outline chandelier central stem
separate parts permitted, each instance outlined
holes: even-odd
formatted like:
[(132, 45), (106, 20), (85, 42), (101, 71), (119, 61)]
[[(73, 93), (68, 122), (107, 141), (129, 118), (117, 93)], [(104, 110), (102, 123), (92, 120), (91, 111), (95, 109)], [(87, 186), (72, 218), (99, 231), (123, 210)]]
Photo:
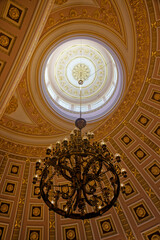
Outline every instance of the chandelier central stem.
[(80, 86), (80, 119), (82, 114), (81, 109), (81, 84)]

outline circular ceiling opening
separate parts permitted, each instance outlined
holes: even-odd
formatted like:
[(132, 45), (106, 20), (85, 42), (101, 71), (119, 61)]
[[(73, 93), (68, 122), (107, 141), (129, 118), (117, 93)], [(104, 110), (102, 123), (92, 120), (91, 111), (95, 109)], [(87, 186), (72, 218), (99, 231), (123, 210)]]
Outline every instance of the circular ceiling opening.
[(43, 65), (41, 79), (41, 90), (49, 106), (59, 114), (67, 119), (74, 120), (79, 117), (80, 109), (80, 89), (79, 80), (83, 80), (83, 85), (81, 85), (81, 107), (82, 117), (89, 121), (97, 120), (109, 114), (115, 107), (121, 98), (124, 86), (122, 67), (118, 58), (111, 48), (103, 43), (92, 38), (73, 38), (63, 42), (51, 50), (46, 57)]

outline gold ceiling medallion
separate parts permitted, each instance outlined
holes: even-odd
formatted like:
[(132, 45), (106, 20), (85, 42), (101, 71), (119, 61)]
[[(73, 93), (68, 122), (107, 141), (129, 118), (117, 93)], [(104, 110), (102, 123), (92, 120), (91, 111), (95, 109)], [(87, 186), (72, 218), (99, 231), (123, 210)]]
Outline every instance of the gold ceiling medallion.
[(83, 80), (83, 81), (88, 79), (90, 75), (90, 70), (88, 66), (84, 64), (80, 64), (82, 63), (75, 65), (72, 71), (72, 76), (73, 74), (74, 79), (78, 81), (79, 79)]

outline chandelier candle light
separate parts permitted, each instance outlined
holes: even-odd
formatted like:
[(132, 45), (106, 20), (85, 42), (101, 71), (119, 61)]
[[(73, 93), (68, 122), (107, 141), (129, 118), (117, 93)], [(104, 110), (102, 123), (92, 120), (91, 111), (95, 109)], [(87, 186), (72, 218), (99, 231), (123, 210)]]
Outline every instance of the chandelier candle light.
[[(83, 80), (79, 80), (80, 90), (80, 117), (75, 122), (76, 127), (70, 134), (70, 139), (65, 138), (60, 144), (59, 140), (54, 146), (49, 146), (46, 150), (46, 156), (43, 162), (41, 160), (37, 160), (35, 168), (35, 175), (33, 178), (33, 184), (39, 184), (40, 192), (38, 198), (42, 198), (45, 203), (49, 208), (49, 209), (67, 218), (78, 219), (88, 219), (102, 215), (113, 206), (114, 206), (119, 195), (121, 189), (124, 194), (125, 190), (125, 185), (120, 183), (120, 176), (127, 178), (127, 173), (125, 169), (120, 167), (121, 156), (116, 153), (114, 157), (109, 151), (104, 141), (100, 142), (93, 141), (94, 133), (90, 132), (83, 135), (82, 130), (86, 125), (86, 121), (81, 116), (81, 85), (83, 84)], [(54, 181), (57, 176), (63, 178), (63, 183), (58, 184)]]

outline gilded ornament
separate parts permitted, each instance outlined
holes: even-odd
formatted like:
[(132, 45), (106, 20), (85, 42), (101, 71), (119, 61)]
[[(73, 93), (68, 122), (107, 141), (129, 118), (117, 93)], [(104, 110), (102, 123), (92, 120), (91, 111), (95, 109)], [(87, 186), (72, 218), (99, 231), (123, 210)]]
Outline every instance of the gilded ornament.
[(18, 168), (15, 166), (13, 166), (11, 170), (12, 172), (12, 173), (16, 174), (18, 172)]
[(61, 5), (67, 2), (69, 0), (55, 0), (55, 4), (60, 5)]
[(105, 231), (109, 232), (111, 228), (111, 224), (107, 221), (106, 221), (102, 223), (102, 229)]
[(15, 223), (15, 228), (20, 228), (21, 226), (21, 220), (17, 221), (17, 219)]
[(131, 194), (133, 190), (131, 186), (127, 184), (126, 186), (125, 184), (125, 193), (130, 194)]
[(138, 216), (142, 218), (146, 215), (146, 212), (144, 208), (142, 207), (138, 207), (136, 210), (137, 217)]
[(5, 35), (1, 35), (0, 38), (0, 45), (4, 47), (7, 47), (9, 44), (9, 38), (6, 36)]
[(146, 124), (148, 120), (146, 117), (142, 117), (141, 116), (140, 121), (142, 124)]
[(51, 221), (50, 220), (49, 225), (50, 230), (51, 228), (55, 229), (55, 221)]
[(138, 173), (138, 171), (134, 168), (132, 171), (135, 177), (137, 177)]
[(151, 188), (148, 189), (150, 190), (146, 190), (146, 193), (149, 195), (147, 196), (151, 197), (153, 193), (154, 196), (154, 194)]
[(68, 230), (67, 233), (67, 237), (69, 240), (73, 240), (75, 237), (75, 231), (71, 230)]
[(151, 240), (160, 240), (160, 235), (156, 234), (154, 234), (151, 238)]
[(39, 240), (39, 234), (36, 232), (31, 232), (29, 238), (29, 240)]
[(17, 10), (19, 9), (15, 7), (11, 7), (9, 10), (9, 15), (13, 20), (17, 20), (19, 18), (20, 14), (19, 10)]
[(88, 14), (87, 9), (83, 9), (82, 12), (83, 10), (83, 14), (81, 14), (85, 17), (89, 17), (87, 15), (87, 12)]
[(12, 192), (14, 188), (14, 186), (12, 184), (8, 184), (6, 189), (8, 192)]
[(23, 184), (27, 184), (28, 180), (23, 178), (22, 181)]
[(18, 101), (16, 97), (14, 96), (13, 95), (10, 101), (9, 100), (9, 105), (7, 107), (5, 111), (5, 113), (10, 114), (14, 112), (15, 112), (18, 107)]
[(9, 208), (8, 204), (3, 203), (0, 207), (0, 211), (3, 213), (4, 213), (8, 212)]
[(49, 26), (50, 27), (54, 25), (55, 23), (54, 18), (49, 18), (48, 22)]
[(19, 198), (21, 199), (19, 199), (19, 204), (24, 204), (24, 199)]
[(87, 219), (86, 218), (83, 222), (85, 223), (83, 224), (89, 224), (91, 222)]
[[(121, 30), (118, 17), (116, 11), (114, 7), (111, 3), (111, 1), (107, 0), (107, 3), (102, 3), (102, 6), (104, 6), (99, 9), (101, 10), (93, 10), (89, 7), (81, 10), (83, 12), (79, 13), (80, 10), (79, 7), (72, 9), (70, 11), (68, 15), (64, 15), (61, 11), (59, 14), (59, 18), (55, 19), (54, 22), (48, 20), (47, 28), (46, 28), (47, 30), (54, 25), (61, 23), (63, 21), (76, 18), (80, 18), (82, 19), (84, 18), (95, 19), (105, 24), (109, 25), (118, 32), (121, 33)], [(60, 5), (66, 2), (65, 0), (65, 2), (62, 0), (58, 0), (54, 3)]]
[(132, 232), (130, 232), (125, 235), (127, 235), (127, 239), (130, 240), (135, 240), (135, 237), (134, 237)]
[(152, 54), (151, 52), (152, 57), (157, 57), (157, 52), (156, 51), (152, 51)]
[(77, 81), (81, 79), (81, 80), (85, 81), (84, 80), (88, 79), (88, 78), (90, 75), (90, 70), (88, 66), (84, 64), (78, 64), (76, 65), (75, 65), (72, 71), (72, 74), (75, 80), (77, 80)]
[(40, 208), (37, 207), (33, 208), (32, 213), (32, 214), (37, 217), (38, 216), (39, 216), (41, 212)]
[(122, 211), (121, 207), (119, 203), (116, 203), (115, 210), (116, 208), (117, 214), (120, 214)]
[(160, 93), (155, 92), (153, 98), (154, 100), (159, 101), (160, 101)]
[(143, 142), (145, 139), (145, 135), (142, 134), (140, 138)]
[(40, 188), (38, 186), (37, 188), (35, 188), (34, 192), (37, 196), (40, 192)]
[(127, 136), (126, 135), (123, 139), (123, 140), (126, 144), (130, 142), (130, 138)]
[(156, 176), (158, 176), (160, 173), (160, 168), (159, 170), (158, 166), (154, 165), (156, 166), (151, 167), (151, 173)]
[(70, 13), (70, 17), (73, 18), (77, 17), (78, 15), (76, 10), (72, 9), (71, 8), (69, 15)]
[(145, 154), (144, 153), (142, 150), (138, 150), (136, 153), (138, 158), (143, 158)]
[(147, 83), (151, 83), (151, 81), (152, 79), (147, 77), (146, 81)]

